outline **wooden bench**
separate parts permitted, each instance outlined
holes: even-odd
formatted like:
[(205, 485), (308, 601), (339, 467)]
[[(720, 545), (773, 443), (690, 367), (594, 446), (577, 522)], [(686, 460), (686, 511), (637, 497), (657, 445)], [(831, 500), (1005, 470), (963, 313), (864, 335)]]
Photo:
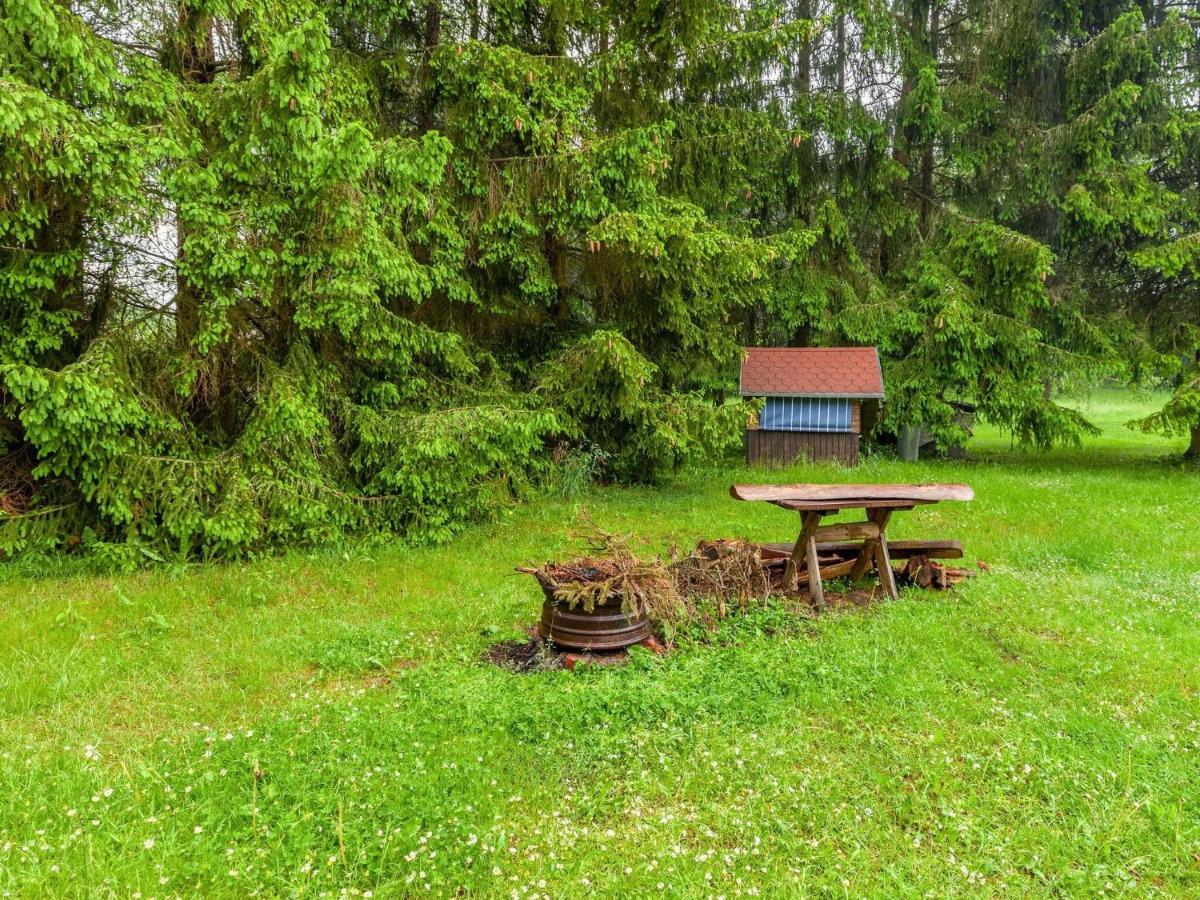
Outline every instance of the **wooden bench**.
[[(800, 513), (801, 529), (795, 544), (763, 545), (789, 554), (784, 576), (784, 590), (798, 590), (803, 571), (815, 606), (824, 606), (823, 578), (847, 576), (858, 581), (874, 566), (884, 591), (893, 599), (898, 596), (891, 564), (892, 548), (909, 557), (921, 553), (949, 558), (962, 557), (962, 546), (954, 541), (925, 541), (889, 542), (886, 537), (886, 529), (892, 513), (946, 500), (965, 501), (973, 499), (973, 490), (966, 484), (791, 484), (787, 485), (732, 485), (729, 492), (737, 500), (766, 502)], [(866, 521), (821, 525), (821, 519), (846, 509), (864, 509)]]

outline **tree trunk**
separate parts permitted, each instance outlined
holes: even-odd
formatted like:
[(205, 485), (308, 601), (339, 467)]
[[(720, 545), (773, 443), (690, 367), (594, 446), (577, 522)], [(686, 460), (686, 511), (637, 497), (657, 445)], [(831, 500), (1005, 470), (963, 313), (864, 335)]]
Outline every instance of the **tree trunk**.
[[(1192, 427), (1189, 446), (1184, 456), (1189, 459), (1195, 459), (1200, 458), (1200, 422), (1195, 422)], [(1194, 354), (1194, 359), (1198, 370), (1200, 370), (1200, 348), (1197, 348)]]
[[(920, 224), (922, 233), (926, 233), (933, 202), (933, 193), (934, 143), (931, 139), (924, 147), (921, 164), (921, 173)], [(930, 5), (928, 39), (927, 48), (932, 65), (936, 68), (937, 60), (937, 38), (939, 27), (939, 6), (935, 0)]]
[[(808, 117), (811, 107), (813, 57), (811, 40), (807, 40), (798, 48), (794, 88), (793, 105), (799, 107), (803, 102), (803, 114)], [(794, 195), (791, 203), (796, 214), (807, 221), (811, 219), (812, 209), (810, 201), (815, 193), (811, 188), (816, 185), (810, 184), (805, 187), (795, 186), (791, 191)], [(799, 171), (809, 173), (809, 177), (817, 180), (818, 162), (814, 142), (808, 139), (795, 150), (799, 155)], [(812, 20), (814, 11), (812, 0), (800, 0), (795, 7), (797, 19)], [(794, 109), (793, 116), (798, 131), (801, 125), (799, 112)]]
[[(44, 358), (45, 364), (56, 367), (69, 361), (83, 351), (86, 342), (82, 323), (87, 321), (89, 300), (84, 285), (84, 256), (81, 252), (76, 263), (69, 268), (59, 269), (52, 276), (52, 287), (41, 293), (43, 309), (54, 312), (68, 310), (75, 316), (76, 323), (73, 335), (62, 348), (48, 353)], [(53, 189), (49, 192), (51, 198), (46, 222), (37, 228), (33, 243), (36, 252), (50, 257), (84, 247), (86, 224), (82, 208)]]
[[(543, 220), (543, 250), (556, 288), (554, 311), (555, 320), (561, 324), (568, 323), (570, 316), (568, 297), (568, 242), (565, 236), (553, 233), (551, 220)], [(543, 45), (547, 54), (553, 58), (566, 54), (567, 36), (564, 18), (560, 15), (548, 15), (544, 24)], [(561, 127), (556, 137), (556, 144), (562, 144)], [(558, 179), (551, 179), (551, 184)]]
[[(921, 184), (923, 171), (913, 172), (914, 155), (918, 150), (918, 132), (912, 123), (902, 124), (901, 115), (907, 113), (908, 100), (916, 87), (917, 62), (911, 56), (902, 60), (903, 77), (897, 102), (893, 108), (894, 121), (892, 159), (909, 174), (907, 180), (897, 181), (897, 191), (910, 196), (914, 193), (912, 186)], [(930, 17), (931, 0), (912, 0), (908, 7), (910, 15), (908, 24), (911, 48), (908, 53), (916, 55), (929, 46), (925, 33)], [(905, 236), (897, 232), (890, 237), (884, 234), (880, 235), (878, 263), (881, 276), (886, 276), (891, 268), (894, 243), (905, 241)], [(919, 220), (923, 224), (926, 213), (924, 201), (918, 198), (916, 208)], [(921, 169), (925, 160), (921, 157)]]
[[(836, 80), (837, 95), (841, 103), (845, 106), (849, 105), (846, 96), (845, 78), (846, 74), (846, 20), (845, 13), (839, 13), (836, 19), (835, 28)], [(841, 169), (844, 164), (845, 144), (840, 135), (834, 144), (834, 189), (835, 195), (840, 185)]]
[(200, 312), (200, 296), (183, 270), (185, 255), (185, 243), (188, 236), (187, 228), (177, 213), (176, 218), (176, 284), (175, 307), (175, 325), (176, 345), (182, 348), (188, 347), (199, 330)]
[(215, 50), (211, 18), (182, 5), (179, 24), (182, 40), (179, 61), (180, 75), (185, 81), (198, 84), (208, 84), (213, 81), (216, 69)]
[(554, 313), (556, 321), (560, 323), (565, 323), (569, 320), (567, 258), (567, 243), (565, 238), (553, 235), (547, 232), (544, 241), (547, 262), (556, 288), (555, 308)]
[(606, 122), (605, 114), (607, 110), (610, 86), (607, 59), (610, 47), (609, 40), (609, 23), (605, 21), (599, 24), (598, 48), (597, 55), (601, 67), (602, 75), (601, 87), (596, 102), (596, 112), (597, 120), (602, 123)]
[[(797, 94), (806, 95), (811, 91), (812, 71), (812, 41), (805, 41), (803, 46), (799, 48), (796, 81)], [(802, 0), (797, 5), (796, 17), (800, 19), (808, 20), (812, 19), (812, 5), (810, 0)]]
[(437, 91), (432, 74), (431, 57), (441, 40), (441, 11), (436, 1), (426, 4), (425, 18), (424, 50), (421, 61), (419, 81), (421, 93), (417, 124), (417, 131), (423, 134), (433, 129), (437, 98)]
[[(178, 61), (179, 75), (185, 82), (195, 84), (210, 84), (215, 76), (216, 64), (212, 17), (198, 13), (186, 4), (181, 4), (177, 27), (181, 42)], [(176, 343), (180, 347), (188, 347), (198, 332), (200, 319), (201, 291), (183, 272), (187, 229), (176, 210), (176, 271), (175, 326)]]

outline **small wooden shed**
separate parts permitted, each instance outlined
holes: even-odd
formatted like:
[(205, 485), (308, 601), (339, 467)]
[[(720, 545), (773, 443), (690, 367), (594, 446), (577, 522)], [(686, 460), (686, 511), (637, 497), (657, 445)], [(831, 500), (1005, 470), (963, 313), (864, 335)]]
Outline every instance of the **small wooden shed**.
[(757, 426), (747, 429), (746, 448), (748, 463), (789, 463), (801, 456), (817, 460), (834, 460), (850, 466), (858, 462), (863, 400), (881, 400), (884, 395), (881, 368), (875, 347), (849, 347), (845, 348), (745, 348), (740, 379), (740, 392), (743, 397), (766, 398)]

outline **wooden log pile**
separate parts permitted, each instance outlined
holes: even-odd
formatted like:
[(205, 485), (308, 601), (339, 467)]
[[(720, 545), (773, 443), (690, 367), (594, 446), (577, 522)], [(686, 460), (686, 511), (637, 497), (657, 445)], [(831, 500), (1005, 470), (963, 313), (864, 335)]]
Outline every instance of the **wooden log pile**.
[[(937, 558), (961, 558), (963, 554), (961, 543), (953, 540), (909, 540), (888, 542), (891, 559), (905, 562), (895, 573), (897, 584), (937, 590), (950, 589), (976, 573), (972, 570), (943, 564)], [(855, 542), (818, 542), (819, 564), (825, 577), (835, 577), (845, 574), (846, 565), (853, 561), (859, 547)], [(781, 590), (784, 567), (794, 545), (788, 543), (758, 544), (771, 576), (772, 588)], [(802, 587), (807, 581), (807, 574), (801, 571), (798, 581)], [(979, 563), (980, 570), (986, 571), (985, 564)]]
[(952, 588), (975, 573), (969, 569), (945, 565), (922, 554), (918, 554), (909, 558), (905, 564), (896, 574), (896, 579), (899, 584), (910, 585), (926, 589), (938, 589), (943, 590)]
[[(724, 600), (740, 600), (743, 604), (747, 598), (783, 593), (786, 566), (793, 544), (754, 544), (733, 540), (701, 541), (694, 553), (672, 566), (684, 596), (714, 596)], [(956, 540), (888, 542), (893, 557), (904, 563), (895, 572), (897, 584), (937, 590), (950, 589), (975, 574), (974, 570), (947, 565), (936, 558), (958, 558), (963, 555), (961, 545)], [(818, 543), (819, 563), (825, 578), (846, 575), (859, 547), (851, 542)], [(806, 571), (798, 573), (799, 586), (804, 587), (808, 580)]]

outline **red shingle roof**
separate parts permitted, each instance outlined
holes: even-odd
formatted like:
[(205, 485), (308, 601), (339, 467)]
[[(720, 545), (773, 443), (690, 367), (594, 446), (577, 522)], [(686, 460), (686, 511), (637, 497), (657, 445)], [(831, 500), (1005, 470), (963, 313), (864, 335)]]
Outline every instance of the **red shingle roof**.
[(746, 348), (741, 370), (740, 391), (743, 396), (796, 396), (882, 398), (884, 394), (881, 371), (876, 349), (872, 347), (849, 347), (845, 348)]

